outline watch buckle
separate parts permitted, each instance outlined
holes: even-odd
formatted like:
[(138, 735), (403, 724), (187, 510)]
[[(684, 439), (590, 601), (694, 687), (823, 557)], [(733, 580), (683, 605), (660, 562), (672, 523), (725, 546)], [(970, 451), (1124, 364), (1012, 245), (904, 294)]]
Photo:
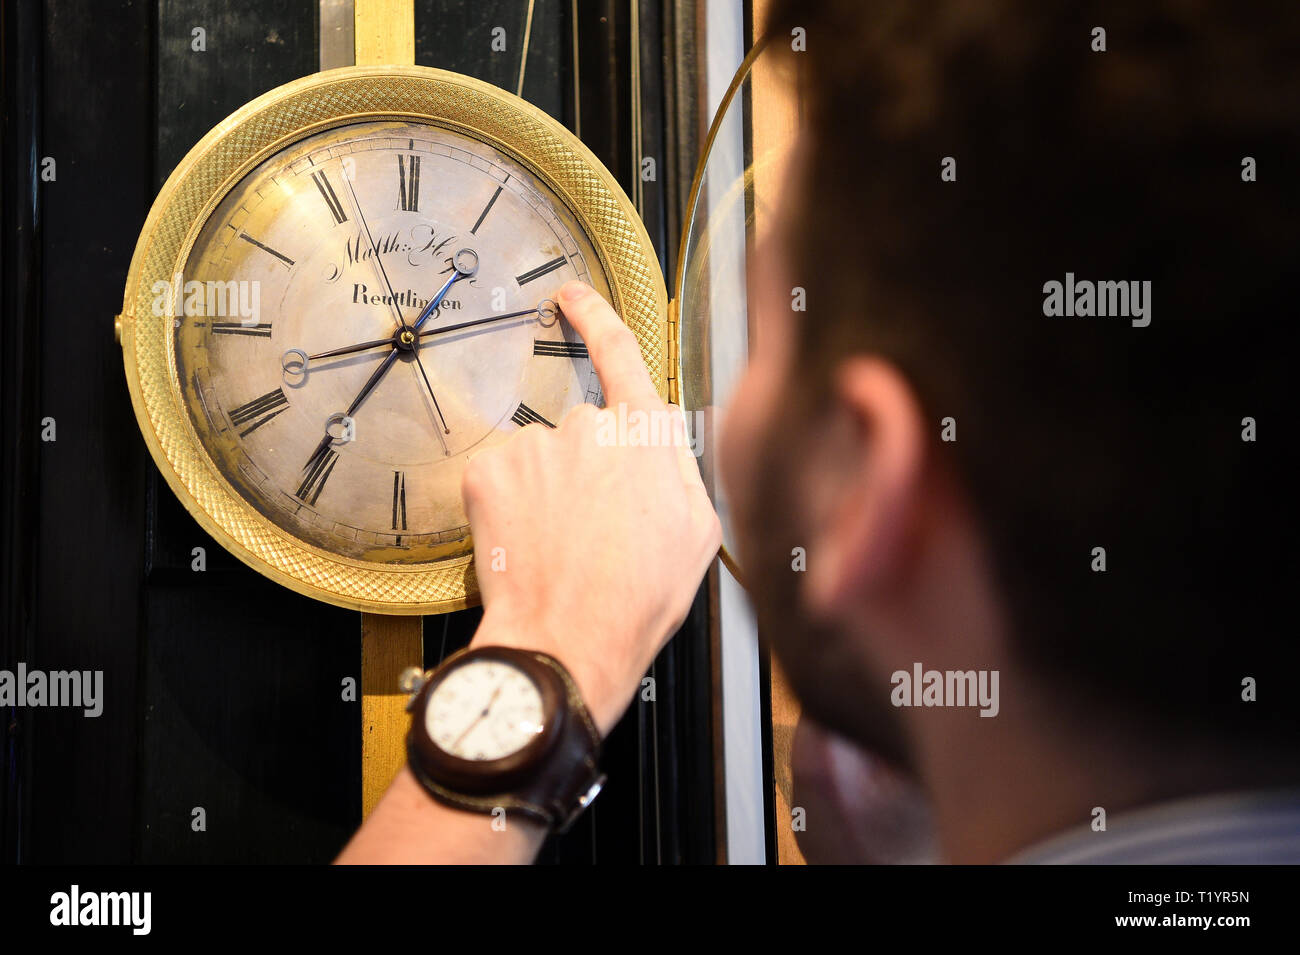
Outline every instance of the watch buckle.
[(607, 778), (606, 774), (602, 773), (593, 781), (584, 794), (579, 797), (576, 805), (558, 827), (556, 831), (561, 834), (567, 832), (575, 822), (600, 793)]

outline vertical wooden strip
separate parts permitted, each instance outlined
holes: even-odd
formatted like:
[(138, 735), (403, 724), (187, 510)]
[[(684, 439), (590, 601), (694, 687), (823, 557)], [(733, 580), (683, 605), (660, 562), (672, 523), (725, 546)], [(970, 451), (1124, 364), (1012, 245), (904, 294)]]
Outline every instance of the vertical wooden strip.
[(773, 782), (775, 793), (775, 816), (778, 865), (800, 865), (806, 863), (798, 845), (792, 823), (794, 806), (793, 800), (792, 743), (800, 717), (801, 707), (774, 656), (771, 661), (771, 712), (773, 751)]
[[(423, 618), (362, 613), (362, 817), (368, 816), (405, 761), (404, 738), (410, 720), (404, 709), (408, 698), (397, 686), (404, 668), (423, 665)], [(414, 65), (414, 0), (354, 0), (355, 65)]]
[(409, 722), (405, 707), (409, 697), (399, 689), (399, 679), (404, 668), (423, 666), (423, 618), (418, 616), (398, 616), (362, 613), (362, 803), (363, 817), (368, 815), (405, 762), (404, 742)]
[[(753, 122), (752, 133), (754, 234), (757, 238), (772, 226), (772, 216), (779, 199), (789, 145), (796, 140), (799, 114), (797, 101), (785, 78), (774, 74), (769, 57), (764, 53), (754, 62), (750, 78)], [(805, 864), (792, 825), (792, 741), (802, 708), (774, 657), (770, 671), (770, 714), (773, 751), (772, 755), (776, 837), (778, 864)], [(752, 41), (757, 42), (766, 20), (768, 0), (754, 0)]]
[(355, 40), (355, 64), (359, 66), (390, 65), (415, 65), (414, 0), (355, 0), (354, 36)]

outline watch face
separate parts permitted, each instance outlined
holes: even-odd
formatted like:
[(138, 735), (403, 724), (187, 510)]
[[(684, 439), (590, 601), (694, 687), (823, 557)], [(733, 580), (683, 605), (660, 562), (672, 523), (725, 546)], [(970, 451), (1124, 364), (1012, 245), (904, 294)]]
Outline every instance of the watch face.
[(541, 691), (530, 676), (514, 665), (498, 660), (480, 659), (468, 662), (449, 671), (433, 689), (425, 711), (425, 727), (428, 737), (443, 751), (461, 759), (479, 761), (502, 759), (520, 751), (543, 732), (545, 715)]
[(469, 552), (468, 527), (459, 488), (468, 456), (530, 424), (553, 426), (576, 404), (600, 401), (599, 385), (585, 347), (552, 301), (563, 283), (578, 278), (610, 294), (591, 240), (545, 182), (506, 155), (466, 135), (415, 122), (373, 121), (340, 126), (288, 146), (242, 178), (211, 213), (186, 262), (181, 302), (190, 302), (174, 325), (177, 381), (196, 432), (218, 469), (249, 505), (292, 536), (334, 555), (381, 564), (422, 564)]

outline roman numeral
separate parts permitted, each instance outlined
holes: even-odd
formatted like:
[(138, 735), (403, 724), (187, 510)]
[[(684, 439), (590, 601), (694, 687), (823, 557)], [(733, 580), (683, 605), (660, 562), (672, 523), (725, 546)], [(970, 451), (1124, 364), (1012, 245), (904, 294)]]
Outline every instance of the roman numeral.
[(555, 425), (532, 409), (521, 402), (518, 408), (511, 417), (512, 421), (521, 427), (531, 423), (539, 423), (551, 428), (555, 428)]
[(294, 494), (309, 506), (314, 506), (338, 459), (338, 454), (333, 448), (327, 446), (313, 455), (306, 468), (304, 479)]
[(246, 336), (271, 338), (272, 326), (269, 322), (249, 325), (238, 322), (213, 322), (211, 328), (213, 334), (245, 335)]
[(292, 267), (296, 262), (278, 251), (266, 245), (241, 231), (238, 236), (253, 245), (267, 252), (283, 262), (288, 267)]
[(248, 424), (249, 426), (240, 432), (240, 438), (244, 437), (282, 412), (288, 407), (287, 398), (281, 388), (276, 389), (229, 412), (230, 421), (236, 428)]
[(471, 234), (476, 234), (477, 230), (487, 216), (493, 205), (502, 191), (503, 186), (498, 186), (496, 190), (481, 213), (476, 222), (471, 230)]
[(404, 211), (418, 211), (419, 187), (420, 157), (416, 155), (404, 156), (398, 154), (399, 188), (399, 207)]
[(549, 356), (573, 358), (585, 358), (589, 357), (587, 346), (580, 342), (539, 340), (535, 340), (534, 353), (537, 356)]
[(568, 260), (563, 255), (515, 278), (521, 286), (545, 275), (565, 265)]
[(338, 198), (328, 180), (325, 172), (321, 170), (314, 173), (310, 176), (320, 192), (337, 224), (341, 224), (347, 220), (347, 216)]
[[(392, 511), (392, 530), (407, 530), (407, 523), (405, 477), (403, 472), (394, 471)], [(401, 535), (397, 536), (397, 542), (401, 544)]]

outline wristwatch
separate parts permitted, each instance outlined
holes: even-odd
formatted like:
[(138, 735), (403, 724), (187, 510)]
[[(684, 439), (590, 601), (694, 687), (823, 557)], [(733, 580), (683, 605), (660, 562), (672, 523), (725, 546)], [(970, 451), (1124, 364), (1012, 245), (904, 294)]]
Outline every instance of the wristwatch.
[(487, 645), (454, 653), (432, 672), (404, 677), (404, 688), (414, 693), (407, 707), (413, 718), (406, 740), (410, 772), (435, 799), (458, 809), (493, 814), (499, 811), (524, 816), (557, 831), (565, 832), (599, 793), (605, 780), (597, 765), (601, 738), (570, 675), (559, 661), (546, 653)]

